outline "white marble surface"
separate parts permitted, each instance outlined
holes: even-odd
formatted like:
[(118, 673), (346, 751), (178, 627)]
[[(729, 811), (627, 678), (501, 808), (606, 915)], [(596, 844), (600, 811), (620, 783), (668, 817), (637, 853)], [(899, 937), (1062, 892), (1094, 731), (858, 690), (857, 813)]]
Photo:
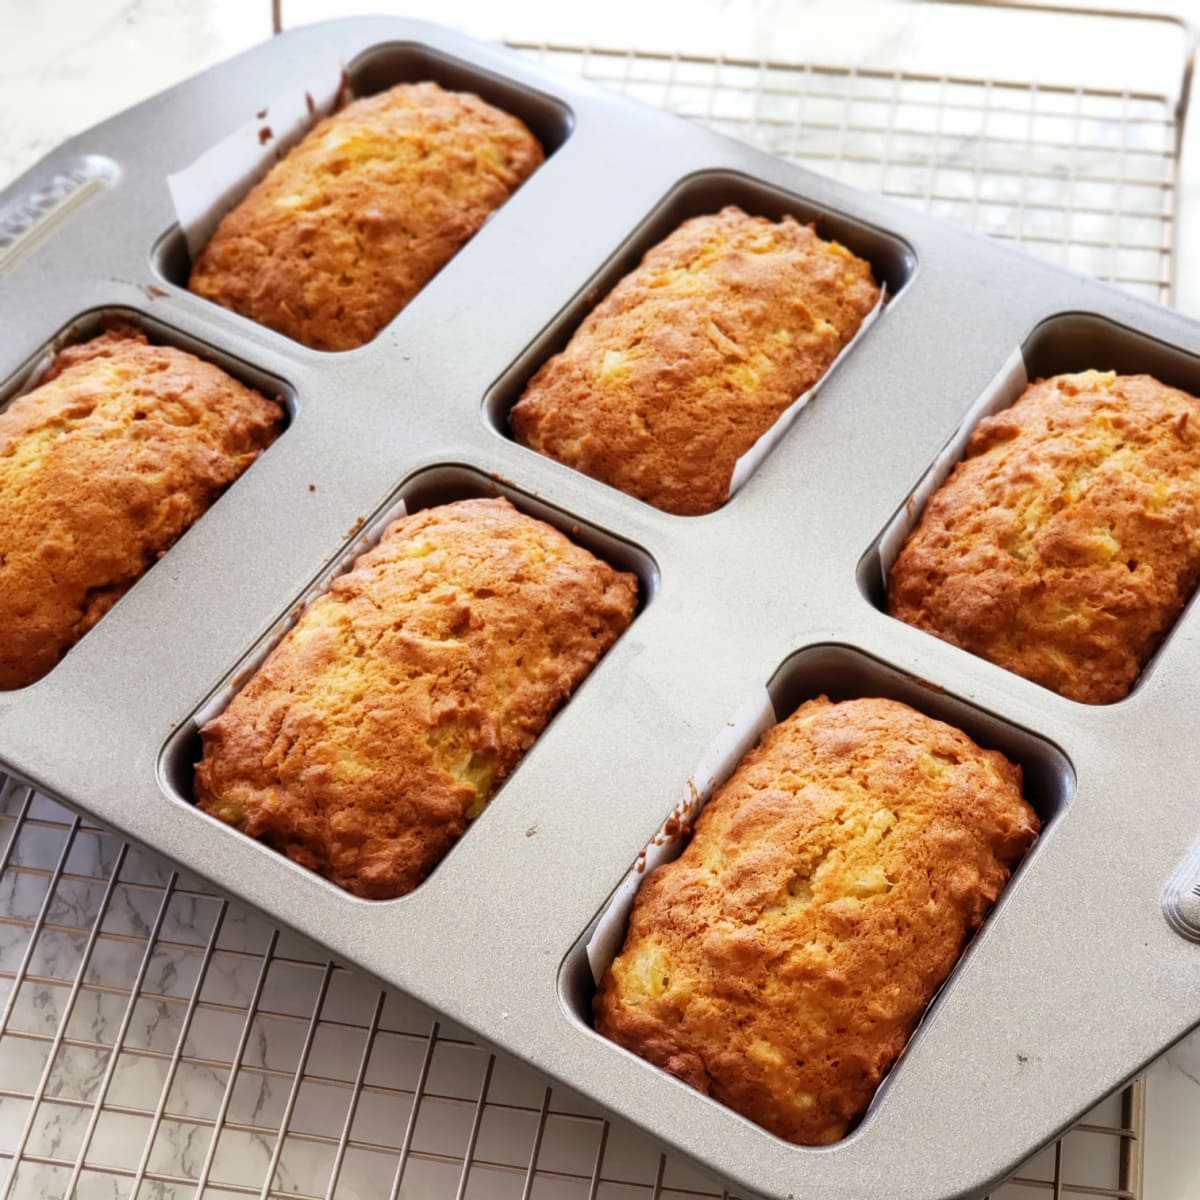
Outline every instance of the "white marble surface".
[[(272, 933), (268, 921), (235, 905), (227, 910), (200, 885), (180, 878), (161, 915), (158, 950), (148, 940), (172, 873), (169, 865), (135, 851), (122, 863), (97, 946), (66, 1024), (69, 1039), (46, 1068), (93, 919), (114, 866), (118, 843), (92, 831), (78, 834), (40, 936), (29, 938), (65, 835), (60, 814), (47, 809), (46, 824), (23, 826), (17, 862), (0, 886), (0, 971), (24, 971), (25, 982), (10, 996), (11, 979), (0, 979), (0, 1001), (18, 1035), (0, 1039), (0, 1153), (26, 1134), (26, 1153), (71, 1160), (80, 1152), (91, 1109), (99, 1088), (107, 1089), (105, 1114), (91, 1135), (77, 1194), (88, 1197), (128, 1196), (129, 1180), (87, 1167), (136, 1164), (169, 1072), (176, 1073), (146, 1168), (162, 1178), (141, 1196), (191, 1196), (193, 1187), (172, 1184), (169, 1175), (197, 1178), (205, 1163), (209, 1123), (222, 1110), (227, 1124), (209, 1168), (213, 1181), (257, 1187), (276, 1148), (279, 1187), (296, 1190), (328, 1172), (359, 1060), (369, 1051), (366, 1098), (357, 1113), (342, 1175), (357, 1182), (337, 1195), (385, 1195), (410, 1100), (402, 1090), (416, 1078), (430, 1015), (389, 997), (384, 1004), (375, 1047), (363, 1047), (378, 993), (356, 975), (338, 970), (321, 1002), (322, 958), (311, 946), (274, 944), (261, 1007), (272, 1014), (254, 1020), (241, 1070), (231, 1082), (228, 1066)], [(0, 187), (67, 136), (270, 34), (268, 0), (47, 0), (0, 0)], [(446, 0), (392, 6), (489, 34), (664, 45), (681, 29), (678, 10), (620, 1), (589, 11), (571, 5)], [(1194, 1035), (1152, 1068), (1148, 1094), (1145, 1200), (1198, 1200), (1200, 1184), (1200, 1035)], [(438, 1196), (458, 1170), (438, 1159), (461, 1154), (483, 1071), (481, 1055), (445, 1029), (434, 1060), (438, 1095), (423, 1107), (412, 1145), (421, 1152), (402, 1194)], [(546, 1090), (538, 1078), (502, 1060), (494, 1070), (482, 1143), (493, 1166), (473, 1175), (470, 1196), (507, 1197), (528, 1156), (528, 1132)], [(696, 0), (685, 13), (691, 47), (778, 53), (806, 30), (795, 5), (769, 0), (738, 4)], [(544, 1200), (581, 1194), (570, 1181), (588, 1176), (597, 1153), (598, 1121), (586, 1103), (564, 1095), (555, 1101), (543, 1152), (557, 1157), (534, 1192)], [(603, 1197), (633, 1197), (658, 1168), (658, 1150), (630, 1131), (614, 1127)], [(332, 1134), (333, 1141), (290, 1136), (277, 1148), (271, 1136), (286, 1105), (314, 1004), (323, 1018), (307, 1066), (316, 1079), (295, 1097), (292, 1133)], [(70, 1173), (54, 1166), (27, 1166), (15, 1194), (22, 1197), (59, 1196)], [(910, 5), (893, 4), (882, 26), (888, 54), (914, 51)], [(683, 1164), (668, 1164), (664, 1196), (709, 1194), (710, 1184)], [(848, 43), (844, 23), (820, 26), (826, 56), (861, 52), (860, 23)], [(321, 0), (284, 0), (284, 14), (297, 22), (346, 11)], [(58, 1098), (31, 1119), (27, 1102), (2, 1094), (38, 1088)], [(992, 38), (974, 37), (965, 49), (974, 56), (999, 54)], [(128, 989), (146, 954), (142, 998), (130, 1009)], [(225, 914), (210, 956), (204, 952), (219, 911)], [(198, 1002), (186, 1037), (183, 1025), (191, 998)], [(1143, 65), (1151, 75), (1163, 69), (1159, 59)], [(923, 49), (934, 33), (919, 23)], [(387, 1078), (371, 1075), (386, 1056)]]
[(1168, 1053), (1151, 1068), (1147, 1082), (1147, 1128), (1145, 1174), (1145, 1200), (1196, 1200), (1200, 1195), (1200, 1035), (1198, 1031)]

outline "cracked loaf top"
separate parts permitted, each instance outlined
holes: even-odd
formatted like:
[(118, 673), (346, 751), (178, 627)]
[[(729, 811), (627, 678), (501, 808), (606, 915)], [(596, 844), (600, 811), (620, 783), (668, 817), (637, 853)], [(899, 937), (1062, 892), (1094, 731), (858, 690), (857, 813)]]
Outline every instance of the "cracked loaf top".
[(359, 896), (387, 899), (411, 891), (429, 874), (517, 764), (556, 711), (633, 619), (638, 582), (502, 499), (472, 499), (423, 510), (390, 524), (382, 539), (316, 600), (221, 715), (203, 728), (203, 757), (196, 770), (196, 799), (202, 808)]
[(521, 121), (468, 93), (447, 92), (434, 82), (401, 85), (353, 102), (320, 123), (225, 217), (193, 267), (190, 290), (318, 350), (345, 350), (365, 344), (390, 322), (543, 161), (542, 146)]
[(511, 413), (512, 430), (521, 443), (671, 513), (695, 515), (712, 511), (726, 502), (736, 462), (795, 400), (821, 378), (881, 296), (868, 263), (788, 216), (776, 223), (733, 207), (688, 220), (647, 253), (637, 269), (622, 279), (585, 319), (564, 350), (540, 367)]
[(682, 856), (650, 873), (637, 893), (624, 948), (605, 975), (595, 999), (596, 1030), (793, 1143), (824, 1144), (837, 1140), (864, 1110), (936, 992), (1041, 828), (1037, 816), (1021, 795), (1021, 769), (996, 751), (982, 749), (961, 731), (890, 699), (870, 698), (834, 703), (821, 696), (770, 730), (703, 809)]
[(281, 407), (214, 366), (176, 348), (150, 345), (142, 332), (125, 326), (59, 352), (40, 386), (14, 400), (0, 415), (0, 690), (25, 686), (45, 675), (279, 434), (285, 417)]
[(1088, 371), (1036, 381), (1011, 408), (982, 420), (970, 436), (965, 458), (930, 500), (890, 573), (889, 608), (895, 616), (1079, 702), (1098, 704), (1123, 699), (1200, 582), (1200, 399), (1147, 377)]

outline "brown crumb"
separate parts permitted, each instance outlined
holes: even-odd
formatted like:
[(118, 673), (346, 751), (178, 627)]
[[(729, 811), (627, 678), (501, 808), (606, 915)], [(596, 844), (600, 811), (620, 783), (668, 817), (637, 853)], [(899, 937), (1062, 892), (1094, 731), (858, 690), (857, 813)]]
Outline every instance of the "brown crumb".
[(258, 130), (258, 138), (260, 145), (264, 145), (273, 138), (273, 133), (270, 127), (265, 125)]
[(338, 111), (354, 100), (354, 89), (353, 82), (347, 70), (342, 68), (339, 86), (334, 103), (334, 110)]

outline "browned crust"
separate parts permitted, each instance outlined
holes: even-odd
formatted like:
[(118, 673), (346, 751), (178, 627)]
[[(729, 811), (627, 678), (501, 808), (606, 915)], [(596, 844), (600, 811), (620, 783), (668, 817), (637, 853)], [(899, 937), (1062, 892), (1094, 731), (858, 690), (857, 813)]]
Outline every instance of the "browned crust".
[(597, 1030), (787, 1140), (819, 1145), (837, 1140), (863, 1109), (911, 1034), (921, 1014), (1038, 832), (1039, 820), (1021, 795), (1021, 770), (997, 752), (981, 749), (960, 731), (890, 699), (863, 699), (834, 704), (823, 697), (805, 704), (767, 733), (703, 810), (683, 856), (651, 873), (637, 893), (624, 948), (603, 979), (595, 1000)]
[(136, 329), (120, 328), (59, 352), (42, 384), (0, 411), (0, 689), (23, 687), (43, 677), (277, 436), (285, 416), (280, 406), (193, 355), (170, 347), (150, 345)]
[(194, 265), (189, 285), (193, 291), (318, 350), (344, 350), (362, 345), (376, 336), (543, 161), (543, 150), (534, 135), (516, 118), (467, 93), (446, 92), (434, 82), (405, 84), (354, 102), (320, 123), (225, 217)]
[(312, 605), (222, 714), (203, 728), (203, 757), (195, 772), (198, 805), (357, 895), (384, 899), (411, 891), (428, 875), (522, 757), (551, 717), (630, 622), (637, 600), (637, 580), (598, 559), (547, 524), (519, 513), (504, 499), (477, 499), (423, 510), (390, 524), (380, 541)]
[(788, 216), (775, 223), (730, 205), (718, 213), (692, 218), (647, 253), (639, 267), (620, 281), (583, 322), (563, 352), (548, 360), (535, 375), (510, 415), (513, 432), (521, 443), (672, 513), (695, 514), (712, 511), (726, 501), (735, 464), (795, 399), (820, 379), (878, 301), (880, 293), (867, 263)]
[(895, 616), (1077, 701), (1100, 705), (1124, 698), (1200, 581), (1200, 400), (1145, 375), (1125, 376), (1092, 371), (1036, 381), (1011, 408), (981, 421), (971, 436), (965, 458), (929, 503), (898, 557), (889, 581), (889, 606)]

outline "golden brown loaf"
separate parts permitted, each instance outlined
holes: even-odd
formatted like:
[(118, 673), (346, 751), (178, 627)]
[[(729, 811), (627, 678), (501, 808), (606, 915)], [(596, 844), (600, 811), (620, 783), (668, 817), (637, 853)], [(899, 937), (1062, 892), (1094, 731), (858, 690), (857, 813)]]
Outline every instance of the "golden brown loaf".
[(318, 350), (345, 350), (365, 344), (393, 319), (544, 159), (540, 143), (518, 119), (467, 93), (447, 92), (433, 82), (400, 85), (352, 103), (321, 122), (224, 218), (195, 264), (189, 284), (191, 290)]
[(703, 810), (682, 857), (652, 872), (637, 893), (624, 949), (606, 973), (595, 1000), (597, 1030), (782, 1137), (803, 1145), (836, 1141), (864, 1109), (934, 994), (1039, 831), (1039, 820), (1021, 795), (1021, 770), (997, 752), (980, 749), (962, 732), (890, 699), (863, 699), (834, 704), (823, 697), (809, 702), (767, 733)]
[(1148, 377), (1089, 371), (1035, 382), (1011, 408), (981, 421), (969, 440), (965, 458), (929, 503), (893, 567), (888, 588), (893, 615), (1077, 701), (1100, 704), (1123, 698), (1200, 581), (1200, 400)]
[(674, 514), (710, 513), (727, 499), (735, 463), (797, 398), (820, 379), (878, 301), (880, 293), (867, 263), (788, 216), (776, 223), (730, 206), (718, 213), (690, 219), (647, 253), (639, 267), (620, 281), (583, 322), (563, 352), (550, 359), (535, 375), (511, 413), (512, 430), (521, 443)]
[(473, 499), (419, 511), (390, 524), (382, 539), (310, 607), (225, 711), (203, 729), (203, 756), (195, 775), (199, 806), (360, 896), (385, 899), (411, 891), (429, 874), (515, 766), (559, 707), (628, 625), (637, 601), (637, 579), (604, 563), (548, 525), (518, 512), (504, 499)]
[(27, 685), (44, 676), (276, 437), (284, 419), (280, 406), (192, 355), (169, 347), (149, 345), (141, 332), (122, 327), (60, 352), (41, 386), (14, 400), (0, 415), (0, 689)]

